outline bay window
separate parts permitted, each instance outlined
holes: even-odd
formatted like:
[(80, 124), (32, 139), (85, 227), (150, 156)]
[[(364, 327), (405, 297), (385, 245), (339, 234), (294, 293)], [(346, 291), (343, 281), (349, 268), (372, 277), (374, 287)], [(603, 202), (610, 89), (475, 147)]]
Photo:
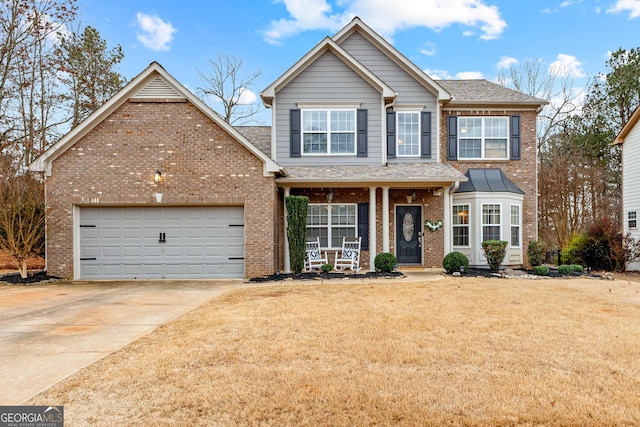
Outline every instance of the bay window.
[(482, 241), (493, 240), (501, 240), (501, 216), (500, 212), (501, 204), (482, 204)]
[(511, 247), (520, 247), (520, 205), (510, 205), (511, 213), (511, 228), (510, 243)]
[(452, 214), (453, 236), (453, 246), (462, 246), (469, 247), (469, 204), (464, 204), (462, 205), (453, 205)]

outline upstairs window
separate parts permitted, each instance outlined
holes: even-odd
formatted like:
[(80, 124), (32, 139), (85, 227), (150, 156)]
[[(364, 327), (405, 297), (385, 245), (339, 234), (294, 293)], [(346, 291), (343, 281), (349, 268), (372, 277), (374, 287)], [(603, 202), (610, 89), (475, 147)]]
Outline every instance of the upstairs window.
[(420, 157), (420, 112), (399, 112), (396, 113), (397, 127), (397, 157)]
[(458, 158), (463, 160), (466, 159), (508, 159), (508, 142), (509, 140), (508, 117), (458, 117)]
[(319, 154), (323, 155), (330, 154), (356, 154), (356, 110), (302, 110), (302, 142), (303, 154), (308, 155)]

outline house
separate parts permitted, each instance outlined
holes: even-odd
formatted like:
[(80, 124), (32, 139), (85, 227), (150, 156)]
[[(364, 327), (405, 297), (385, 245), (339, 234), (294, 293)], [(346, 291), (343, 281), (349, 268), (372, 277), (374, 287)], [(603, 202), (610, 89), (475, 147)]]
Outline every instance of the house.
[(307, 195), (310, 200), (307, 230), (329, 253), (338, 249), (344, 237), (361, 236), (363, 249), (361, 266), (371, 269), (376, 253), (395, 252), (400, 266), (441, 267), (444, 255), (453, 250), (465, 253), (473, 266), (487, 266), (480, 243), (490, 238), (509, 241), (505, 265), (526, 265), (526, 243), (537, 238), (536, 117), (544, 101), (483, 80), (434, 80), (356, 17), (334, 36), (325, 38), (261, 93), (262, 102), (272, 111), (272, 127), (231, 127), (155, 62), (114, 97), (30, 165), (32, 170), (44, 172), (49, 216), (46, 265), (51, 274), (77, 279), (138, 278), (247, 277), (289, 270), (284, 201), (287, 195)]
[[(640, 162), (640, 124), (640, 108), (637, 108), (634, 112), (629, 120), (615, 139), (613, 144), (621, 146), (622, 156), (622, 220), (623, 224), (622, 229), (623, 235), (630, 234), (631, 237), (636, 240), (640, 239), (640, 228), (638, 228), (638, 214), (640, 211), (640, 193), (638, 189), (640, 185), (640, 175), (637, 171), (636, 165)], [(627, 270), (634, 271), (640, 270), (640, 262), (633, 262), (627, 265)]]

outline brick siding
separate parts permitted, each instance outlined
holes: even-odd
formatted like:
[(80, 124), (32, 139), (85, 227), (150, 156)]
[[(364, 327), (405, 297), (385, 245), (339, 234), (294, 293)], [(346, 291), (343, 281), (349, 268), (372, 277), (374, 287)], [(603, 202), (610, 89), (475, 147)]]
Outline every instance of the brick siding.
[[(251, 277), (273, 273), (277, 264), (275, 226), (277, 211), (277, 193), (273, 177), (263, 177), (263, 162), (189, 102), (144, 102), (128, 101), (53, 162), (51, 176), (46, 179), (46, 194), (49, 210), (47, 245), (47, 266), (49, 274), (73, 279), (73, 206), (244, 206), (245, 224), (245, 277)], [(154, 170), (162, 171), (163, 181), (159, 185), (154, 182)], [(153, 193), (163, 192), (162, 203), (157, 203)]]

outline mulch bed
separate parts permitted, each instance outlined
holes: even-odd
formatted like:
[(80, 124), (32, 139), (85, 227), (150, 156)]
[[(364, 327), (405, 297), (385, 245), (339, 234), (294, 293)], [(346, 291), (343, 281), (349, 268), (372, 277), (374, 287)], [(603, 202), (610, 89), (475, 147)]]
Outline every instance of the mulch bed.
[(47, 275), (45, 271), (30, 273), (27, 278), (21, 278), (20, 273), (13, 273), (2, 275), (0, 275), (0, 283), (5, 282), (12, 284), (30, 284), (51, 281), (61, 280), (60, 278), (53, 276)]
[[(488, 269), (483, 269), (469, 268), (467, 272), (461, 274), (460, 277), (472, 277), (495, 278), (512, 278), (520, 276), (522, 277), (529, 276), (535, 276), (541, 278), (547, 277), (550, 278), (560, 278), (583, 277), (600, 278), (600, 275), (586, 272), (578, 273), (578, 272), (566, 274), (560, 274), (556, 268), (550, 268), (549, 274), (542, 276), (536, 276), (533, 270), (517, 269), (501, 270), (500, 273), (493, 272)], [(447, 275), (453, 275), (452, 273)]]
[(304, 272), (297, 274), (291, 273), (285, 274), (283, 273), (257, 277), (249, 279), (250, 282), (262, 282), (290, 280), (317, 280), (340, 279), (356, 279), (379, 278), (393, 278), (405, 276), (400, 272), (389, 272), (391, 273), (376, 272), (356, 273), (350, 274), (339, 272), (332, 272), (328, 273), (320, 272)]

